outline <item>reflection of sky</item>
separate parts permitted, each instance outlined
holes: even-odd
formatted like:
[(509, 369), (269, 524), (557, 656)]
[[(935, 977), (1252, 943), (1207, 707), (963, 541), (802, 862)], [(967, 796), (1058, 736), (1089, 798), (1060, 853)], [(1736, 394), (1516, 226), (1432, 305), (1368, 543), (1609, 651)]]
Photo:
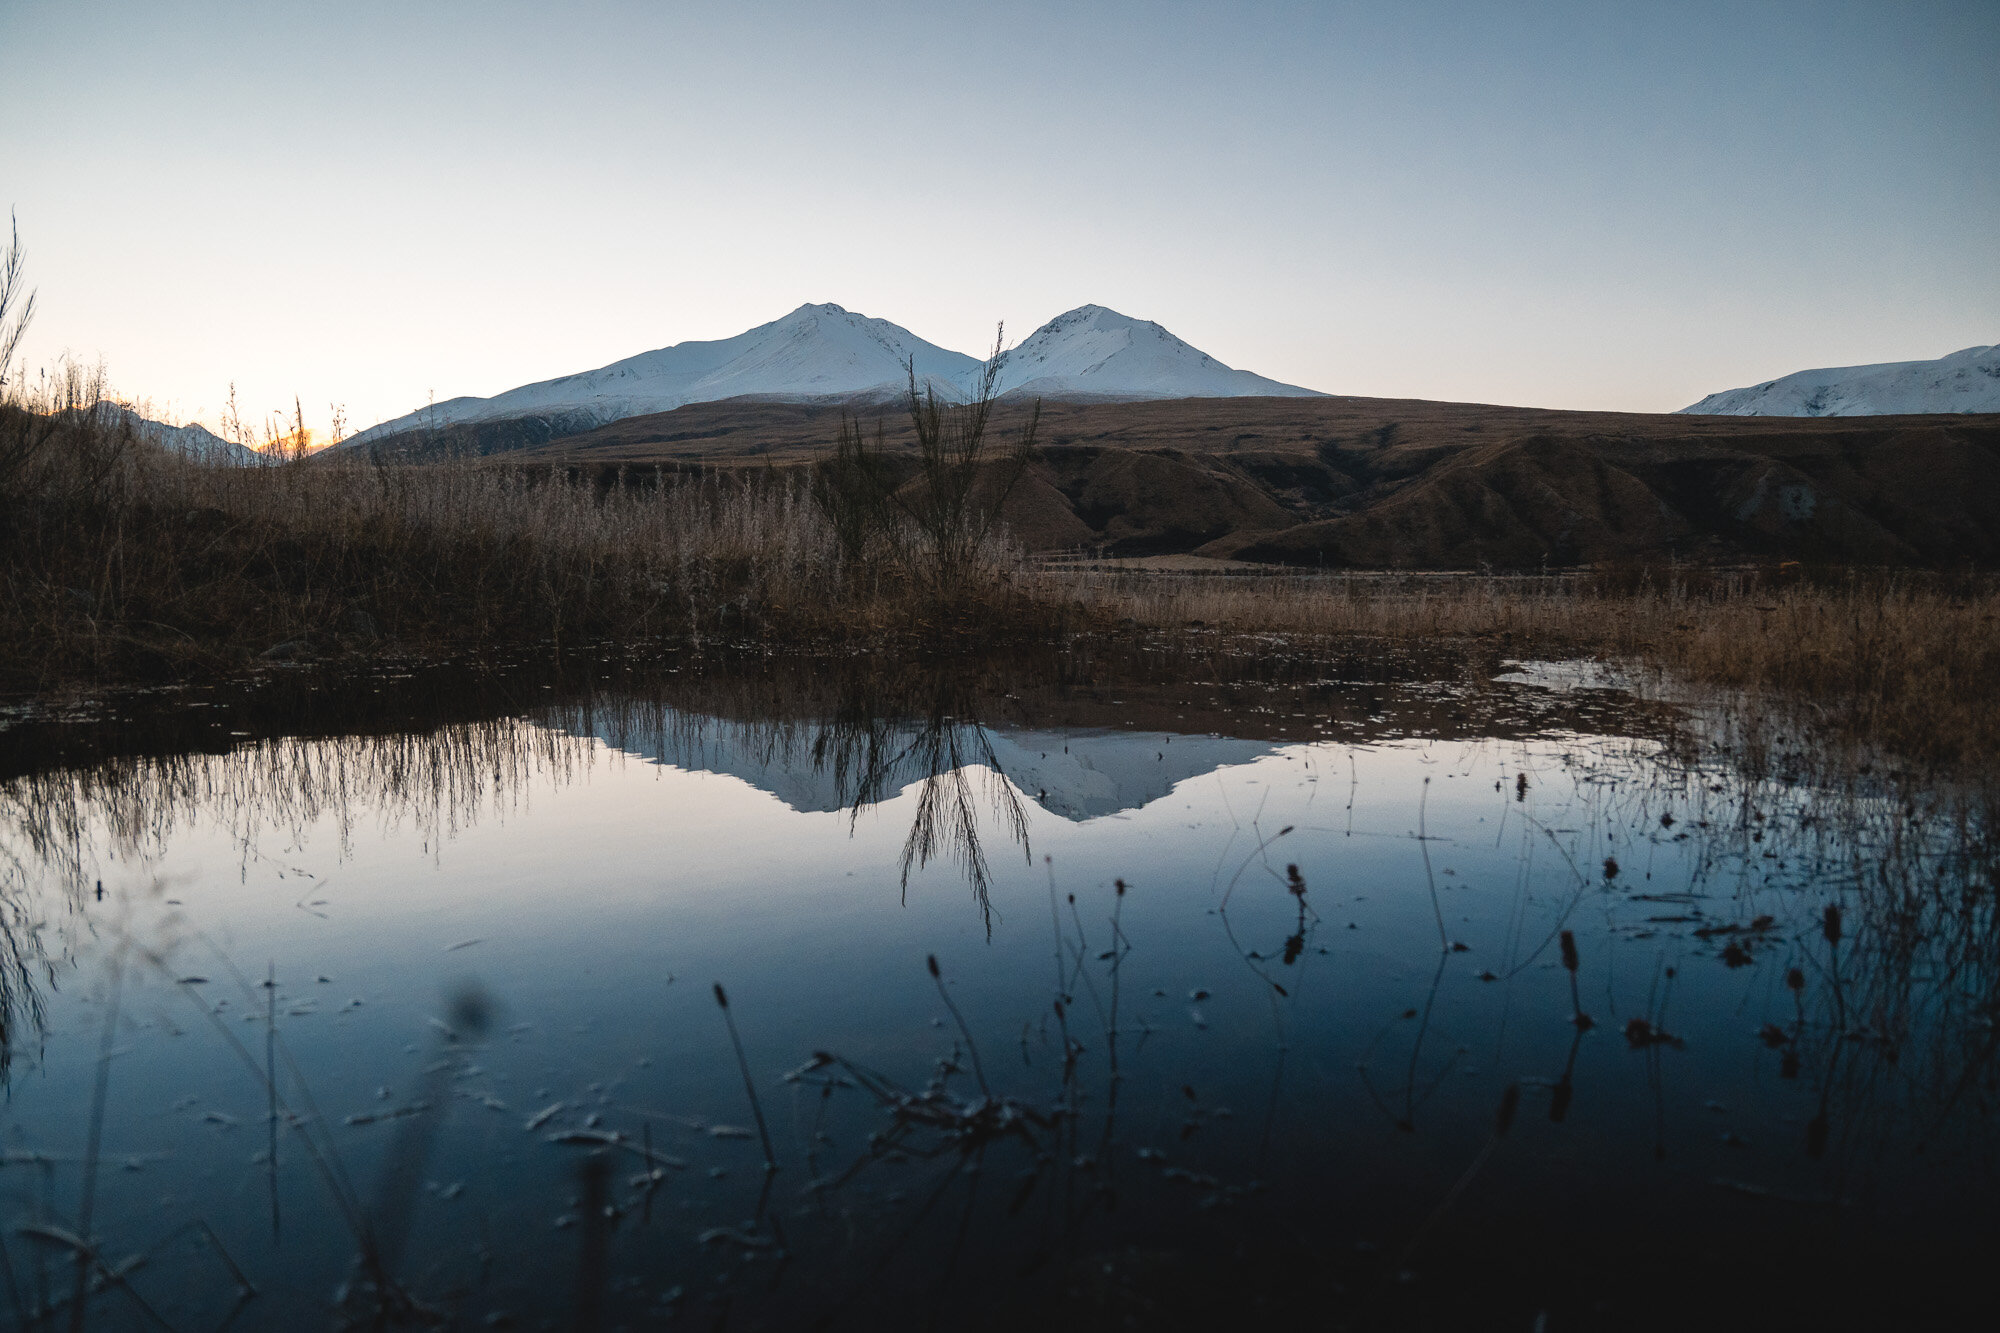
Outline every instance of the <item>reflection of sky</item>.
[[(276, 968), (284, 1033), (332, 1121), (398, 1104), (436, 1047), (426, 1021), (452, 978), (475, 975), (500, 1000), (499, 1036), (461, 1087), (436, 1179), (470, 1181), (465, 1208), (536, 1210), (501, 1246), (544, 1246), (543, 1203), (567, 1189), (556, 1155), (520, 1128), (528, 1112), (561, 1099), (596, 1108), (619, 1128), (631, 1104), (739, 1123), (745, 1108), (706, 984), (726, 981), (755, 1066), (774, 1099), (787, 1095), (773, 1076), (816, 1049), (833, 1048), (916, 1083), (950, 1043), (922, 959), (935, 952), (1008, 1089), (1045, 1096), (1048, 1072), (1011, 1055), (1048, 1004), (1051, 878), (1101, 948), (1116, 877), (1129, 883), (1120, 929), (1132, 944), (1123, 1014), (1149, 1038), (1128, 1048), (1130, 1142), (1171, 1141), (1184, 1084), (1243, 1116), (1270, 1104), (1287, 1187), (1373, 1199), (1368, 1229), (1440, 1196), (1479, 1147), (1504, 1084), (1555, 1077), (1571, 1045), (1568, 984), (1547, 943), (1565, 921), (1579, 933), (1586, 962), (1584, 1003), (1603, 1023), (1579, 1048), (1577, 1105), (1566, 1127), (1524, 1113), (1513, 1198), (1651, 1197), (1653, 1125), (1665, 1124), (1679, 1171), (1734, 1174), (1808, 1195), (1826, 1185), (1793, 1146), (1815, 1089), (1775, 1082), (1756, 1025), (1789, 1012), (1776, 954), (1740, 973), (1720, 966), (1713, 947), (1648, 920), (1675, 911), (1602, 891), (1597, 866), (1616, 854), (1635, 890), (1709, 893), (1718, 920), (1774, 911), (1809, 939), (1816, 904), (1728, 821), (1738, 796), (1646, 769), (1651, 746), (1615, 741), (1276, 747), (1187, 776), (1159, 797), (1083, 821), (1029, 806), (1033, 865), (990, 826), (996, 924), (991, 939), (954, 868), (936, 864), (898, 894), (894, 866), (919, 798), (911, 788), (859, 814), (794, 808), (747, 776), (640, 762), (585, 739), (589, 762), (549, 769), (441, 841), (419, 821), (355, 809), (344, 847), (331, 813), (294, 830), (195, 802), (157, 854), (103, 866), (108, 901), (82, 905), (81, 969), (61, 974), (44, 1056), (25, 1053), (3, 1121), (15, 1144), (73, 1150), (101, 1014), (106, 922), (131, 909), (154, 940), (152, 883), (180, 903), (180, 931), (203, 931), (252, 976)], [(339, 1267), (338, 1239), (290, 1233), (280, 1254), (259, 1238), (258, 1091), (189, 1004), (142, 971), (130, 984), (106, 1141), (116, 1154), (169, 1153), (106, 1182), (105, 1228), (154, 1229), (177, 1208), (226, 1218), (241, 1258), (294, 1265)], [(694, 1222), (746, 1216), (755, 1159), (736, 1142), (675, 1142), (698, 1169), (675, 1187)], [(1664, 965), (1685, 970), (1670, 1017), (1684, 1036), (1659, 1108), (1617, 1025), (1645, 1008)], [(258, 1032), (216, 958), (189, 939), (174, 954), (174, 972), (208, 975), (204, 993), (232, 999), (223, 1023), (255, 1047)], [(1206, 1170), (1269, 1178), (1248, 1128), (1183, 1150)], [(1297, 921), (1279, 876), (1300, 865), (1319, 924), (1296, 964), (1272, 962)], [(1288, 992), (1279, 1006), (1213, 913), (1227, 891), (1236, 938)], [(340, 1128), (360, 1171), (389, 1141), (381, 1128)], [(448, 1244), (469, 1213), (427, 1197), (433, 1243)], [(295, 1217), (313, 1215), (313, 1185), (300, 1169), (286, 1196)], [(1714, 815), (1715, 834), (1680, 840), (1657, 822), (1668, 811), (1686, 828)], [(1468, 952), (1448, 955), (1434, 992), (1439, 919)], [(1278, 1088), (1270, 1087), (1278, 1023), (1294, 1055)], [(1913, 1173), (1886, 1207), (1939, 1187)], [(1393, 1127), (1416, 1086), (1418, 1137)], [(778, 1120), (782, 1156), (799, 1151), (789, 1111)], [(1741, 1131), (1758, 1153), (1722, 1146), (1718, 1126)], [(1424, 1043), (1400, 1014), (1425, 1009)], [(1527, 800), (1515, 801), (1515, 772), (1530, 773)]]

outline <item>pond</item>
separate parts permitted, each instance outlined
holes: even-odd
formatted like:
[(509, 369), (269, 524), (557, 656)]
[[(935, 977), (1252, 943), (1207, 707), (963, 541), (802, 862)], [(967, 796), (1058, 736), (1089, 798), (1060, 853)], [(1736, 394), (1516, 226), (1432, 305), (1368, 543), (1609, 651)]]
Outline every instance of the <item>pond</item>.
[(1993, 1240), (2000, 951), (1984, 812), (1970, 798), (1867, 771), (1835, 782), (1719, 750), (1698, 711), (1642, 703), (1590, 674), (1493, 660), (1200, 661), (1078, 652), (1009, 669), (747, 659), (328, 674), (275, 669), (254, 687), (134, 695), (70, 713), (17, 710), (0, 736), (0, 913), (8, 1092), (0, 1114), (0, 1317), (30, 1326), (154, 1327), (1020, 1327), (1195, 1327), (1281, 1317), (1337, 1327), (1596, 1327), (1951, 1320)]

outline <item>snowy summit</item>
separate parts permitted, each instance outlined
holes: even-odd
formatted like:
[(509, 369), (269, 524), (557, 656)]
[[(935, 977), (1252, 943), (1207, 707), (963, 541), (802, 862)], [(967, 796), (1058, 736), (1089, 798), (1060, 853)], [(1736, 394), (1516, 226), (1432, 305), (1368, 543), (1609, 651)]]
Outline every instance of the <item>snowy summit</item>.
[(1805, 370), (1760, 385), (1718, 392), (1680, 411), (1687, 414), (1803, 417), (2000, 412), (2000, 345), (1972, 347), (1935, 360)]
[(912, 361), (918, 378), (955, 389), (966, 382), (981, 364), (974, 358), (929, 343), (897, 325), (851, 312), (832, 304), (804, 305), (782, 318), (727, 339), (685, 342), (634, 356), (597, 369), (523, 386), (489, 398), (459, 397), (360, 432), (351, 444), (420, 427), (547, 416), (584, 428), (634, 416), (671, 410), (686, 404), (747, 396), (782, 399), (901, 393)]
[(999, 392), (1052, 397), (1090, 396), (1125, 399), (1262, 396), (1324, 396), (1313, 391), (1231, 368), (1177, 338), (1155, 322), (1136, 320), (1099, 305), (1086, 305), (1056, 317), (1002, 356), (997, 386)]

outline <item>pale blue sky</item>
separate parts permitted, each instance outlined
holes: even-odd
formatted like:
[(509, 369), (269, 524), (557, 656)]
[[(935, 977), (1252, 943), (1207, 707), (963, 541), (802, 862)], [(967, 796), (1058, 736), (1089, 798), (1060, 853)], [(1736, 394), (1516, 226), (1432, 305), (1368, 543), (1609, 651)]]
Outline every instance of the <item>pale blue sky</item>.
[(28, 354), (102, 357), (119, 389), (183, 416), (213, 419), (233, 379), (251, 412), (302, 399), (316, 428), (336, 401), (362, 426), (438, 397), (487, 394), (689, 338), (725, 337), (809, 302), (833, 301), (973, 353), (1004, 317), (1014, 338), (1086, 301), (1154, 320), (1228, 363), (1337, 393), (1656, 411), (1803, 367), (1929, 357), (2000, 338), (2000, 0), (1874, 3), (1320, 4), (199, 4), (0, 1), (0, 206), (15, 206), (43, 303)]

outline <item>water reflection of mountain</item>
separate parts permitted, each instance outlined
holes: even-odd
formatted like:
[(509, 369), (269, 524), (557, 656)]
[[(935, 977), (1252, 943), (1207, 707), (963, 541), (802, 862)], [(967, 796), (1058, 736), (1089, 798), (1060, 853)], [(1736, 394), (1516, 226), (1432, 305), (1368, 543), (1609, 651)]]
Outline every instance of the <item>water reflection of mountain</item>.
[[(874, 761), (848, 762), (847, 729), (837, 722), (772, 725), (669, 711), (644, 727), (600, 726), (593, 734), (609, 746), (647, 762), (692, 772), (710, 772), (735, 777), (802, 812), (835, 812), (894, 797), (939, 775), (932, 762), (937, 750), (930, 724), (913, 722), (881, 726), (866, 737)], [(1141, 808), (1167, 795), (1178, 783), (1274, 753), (1279, 742), (1199, 735), (1126, 732), (1100, 728), (1071, 731), (991, 727), (948, 719), (942, 725), (969, 732), (959, 749), (973, 764), (999, 773), (1042, 808), (1075, 822)]]

